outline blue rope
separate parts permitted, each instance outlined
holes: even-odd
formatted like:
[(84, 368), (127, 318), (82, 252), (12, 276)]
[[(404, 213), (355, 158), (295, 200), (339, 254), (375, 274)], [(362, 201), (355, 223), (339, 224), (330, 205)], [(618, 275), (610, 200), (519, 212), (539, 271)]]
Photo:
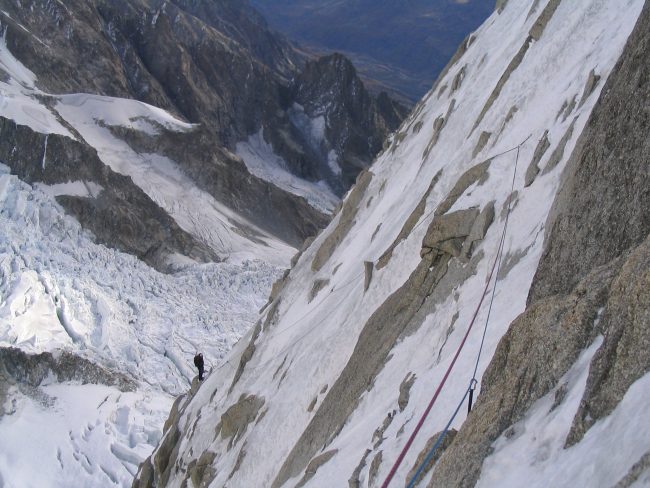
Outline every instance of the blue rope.
[[(501, 268), (501, 264), (503, 255), (503, 249), (505, 245), (505, 238), (506, 238), (510, 215), (512, 210), (512, 202), (509, 200), (505, 222), (500, 244), (497, 252), (498, 256), (497, 273), (495, 277), (495, 281), (493, 287), (486, 320), (484, 329), (472, 377), (472, 381), (477, 381), (476, 376), (483, 348), (495, 296), (498, 280), (498, 274)], [(520, 148), (517, 147), (516, 161), (514, 169), (510, 195), (514, 195), (514, 188), (517, 171)]]
[(474, 384), (473, 380), (463, 396), (454, 413), (442, 432), (440, 434), (435, 444), (429, 451), (424, 461), (420, 465), (407, 486), (407, 488), (413, 488), (425, 468), (431, 461), (435, 453), (442, 443), (452, 424), (459, 412), (471, 390), (473, 390)]

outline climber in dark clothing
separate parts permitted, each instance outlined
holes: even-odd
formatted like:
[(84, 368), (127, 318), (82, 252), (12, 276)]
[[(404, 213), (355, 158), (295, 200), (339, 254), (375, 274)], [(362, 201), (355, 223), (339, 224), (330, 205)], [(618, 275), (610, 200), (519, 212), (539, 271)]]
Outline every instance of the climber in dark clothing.
[(197, 353), (194, 358), (194, 363), (197, 368), (198, 368), (199, 376), (199, 381), (203, 381), (204, 367), (204, 362), (202, 353)]

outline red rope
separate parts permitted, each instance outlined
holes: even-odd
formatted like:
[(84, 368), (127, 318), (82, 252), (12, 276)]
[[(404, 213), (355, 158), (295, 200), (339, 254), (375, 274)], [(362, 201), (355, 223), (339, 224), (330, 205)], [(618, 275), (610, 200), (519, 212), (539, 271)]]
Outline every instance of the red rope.
[[(381, 488), (387, 488), (396, 473), (419, 431), (424, 423), (436, 401), (450, 374), (463, 348), (475, 322), (485, 297), (498, 262), (500, 262), (500, 256), (503, 250), (507, 229), (508, 220), (510, 213), (510, 203), (508, 206), (508, 213), (499, 245), (496, 256), (486, 283), (483, 293), (465, 335), (458, 348), (440, 384), (436, 390), (424, 413), (400, 454), (384, 482)], [(495, 158), (508, 153), (517, 149), (517, 156), (513, 176), (511, 195), (514, 189), (515, 178), (516, 174), (519, 157), (519, 148), (533, 135), (531, 134), (517, 146), (494, 156), (491, 159)], [(477, 373), (475, 369), (474, 375)]]
[(387, 488), (397, 471), (430, 412), (447, 380), (465, 344), (471, 330), (475, 322), (489, 287), (497, 262), (498, 255), (495, 259), (484, 289), (481, 299), (475, 311), (466, 333), (447, 370), (440, 384), (434, 394), (425, 411), (389, 473), (381, 488)]

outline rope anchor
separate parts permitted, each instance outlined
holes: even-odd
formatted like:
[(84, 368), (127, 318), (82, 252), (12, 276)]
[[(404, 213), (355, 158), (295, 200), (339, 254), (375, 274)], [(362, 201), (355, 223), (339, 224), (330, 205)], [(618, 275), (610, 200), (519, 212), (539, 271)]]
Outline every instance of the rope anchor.
[(478, 381), (474, 378), (470, 381), (469, 391), (468, 412), (468, 416), (471, 411), (473, 402), (474, 392), (478, 384)]

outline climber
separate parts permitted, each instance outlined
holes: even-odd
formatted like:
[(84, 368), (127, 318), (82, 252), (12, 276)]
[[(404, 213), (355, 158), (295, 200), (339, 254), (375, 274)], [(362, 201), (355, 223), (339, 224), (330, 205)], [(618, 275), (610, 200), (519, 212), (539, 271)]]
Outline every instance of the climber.
[(194, 357), (194, 364), (197, 368), (199, 373), (199, 381), (203, 381), (204, 367), (204, 362), (202, 353), (197, 353)]

